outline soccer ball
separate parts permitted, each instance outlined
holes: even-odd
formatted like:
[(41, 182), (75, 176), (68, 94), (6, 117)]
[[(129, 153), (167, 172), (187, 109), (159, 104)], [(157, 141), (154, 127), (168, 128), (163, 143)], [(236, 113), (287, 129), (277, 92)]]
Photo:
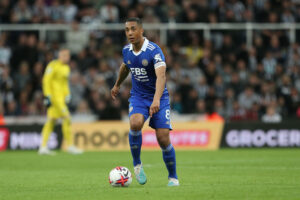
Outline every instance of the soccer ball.
[(109, 183), (114, 187), (127, 187), (131, 184), (132, 180), (132, 175), (128, 168), (124, 167), (117, 167), (113, 169), (112, 169), (109, 174)]

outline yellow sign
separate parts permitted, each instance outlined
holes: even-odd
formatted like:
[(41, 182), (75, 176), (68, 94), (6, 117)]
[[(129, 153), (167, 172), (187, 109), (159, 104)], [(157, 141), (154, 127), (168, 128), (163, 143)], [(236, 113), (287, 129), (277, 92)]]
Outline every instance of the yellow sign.
[[(74, 135), (74, 144), (79, 147), (87, 151), (120, 150), (129, 150), (128, 138), (129, 128), (129, 123), (117, 121), (104, 121), (106, 122), (86, 123), (72, 123), (72, 132)], [(208, 149), (213, 150), (219, 148), (224, 122), (177, 122), (172, 124), (173, 129), (170, 133), (171, 142), (175, 147), (177, 149)], [(155, 131), (146, 124), (143, 130), (143, 149), (154, 150), (160, 149), (156, 140)]]

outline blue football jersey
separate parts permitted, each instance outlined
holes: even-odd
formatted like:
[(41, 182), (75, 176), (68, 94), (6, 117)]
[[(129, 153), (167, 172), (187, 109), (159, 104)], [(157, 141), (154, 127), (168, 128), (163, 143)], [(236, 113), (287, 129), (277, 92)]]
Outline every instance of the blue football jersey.
[[(132, 44), (129, 44), (124, 47), (122, 52), (123, 54), (123, 61), (130, 70), (132, 78), (132, 83), (131, 96), (137, 96), (149, 98), (153, 98), (155, 93), (156, 83), (156, 78), (155, 69), (162, 66), (166, 66), (165, 59), (164, 55), (160, 47), (156, 44), (150, 41), (146, 38), (144, 38), (144, 42), (142, 48), (138, 53), (134, 52)], [(162, 98), (168, 98), (169, 95), (166, 86), (163, 93)]]

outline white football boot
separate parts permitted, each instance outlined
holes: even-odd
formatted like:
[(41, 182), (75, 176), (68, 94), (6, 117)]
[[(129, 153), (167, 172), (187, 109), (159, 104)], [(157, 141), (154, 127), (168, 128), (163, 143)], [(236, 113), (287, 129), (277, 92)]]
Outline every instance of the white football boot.
[(167, 186), (173, 187), (174, 186), (179, 186), (180, 185), (178, 179), (174, 178), (169, 178), (169, 181)]
[(76, 155), (84, 153), (82, 152), (84, 151), (78, 148), (73, 145), (71, 147), (70, 145), (67, 149), (67, 151), (68, 153)]
[(134, 172), (137, 180), (139, 184), (143, 185), (147, 182), (147, 178), (143, 168), (142, 164), (137, 164), (139, 165), (134, 166)]
[(49, 147), (40, 147), (38, 153), (40, 155), (56, 155), (56, 152), (52, 151), (49, 149), (47, 148)]

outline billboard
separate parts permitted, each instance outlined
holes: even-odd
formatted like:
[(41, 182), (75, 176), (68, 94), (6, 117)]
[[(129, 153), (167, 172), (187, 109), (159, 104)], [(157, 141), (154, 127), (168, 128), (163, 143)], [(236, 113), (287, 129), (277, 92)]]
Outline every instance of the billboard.
[[(115, 150), (129, 150), (128, 138), (129, 128), (129, 124), (125, 122), (113, 121), (104, 121), (106, 122), (86, 123), (72, 123), (72, 132), (74, 136), (74, 142), (78, 147), (88, 151)], [(220, 143), (223, 126), (223, 122), (179, 122), (173, 124), (173, 129), (170, 133), (171, 142), (175, 147), (177, 149), (218, 149)], [(155, 131), (145, 124), (143, 131), (143, 149), (154, 150), (160, 149), (156, 140)]]
[(9, 137), (9, 130), (7, 128), (1, 127), (0, 130), (0, 151), (5, 151), (7, 149)]
[[(12, 150), (36, 150), (39, 148), (41, 139), (41, 135), (42, 125), (9, 125), (5, 126), (1, 126), (0, 129), (0, 151), (3, 151), (7, 149)], [(58, 149), (61, 147), (62, 141), (61, 126), (56, 126), (54, 132), (50, 135), (48, 143), (48, 147), (51, 149)]]
[(222, 138), (221, 147), (240, 148), (255, 148), (270, 147), (274, 148), (276, 147), (283, 148), (300, 147), (300, 124), (293, 122), (289, 122), (274, 124), (269, 124), (258, 122), (254, 122), (250, 123), (227, 123), (225, 126)]

